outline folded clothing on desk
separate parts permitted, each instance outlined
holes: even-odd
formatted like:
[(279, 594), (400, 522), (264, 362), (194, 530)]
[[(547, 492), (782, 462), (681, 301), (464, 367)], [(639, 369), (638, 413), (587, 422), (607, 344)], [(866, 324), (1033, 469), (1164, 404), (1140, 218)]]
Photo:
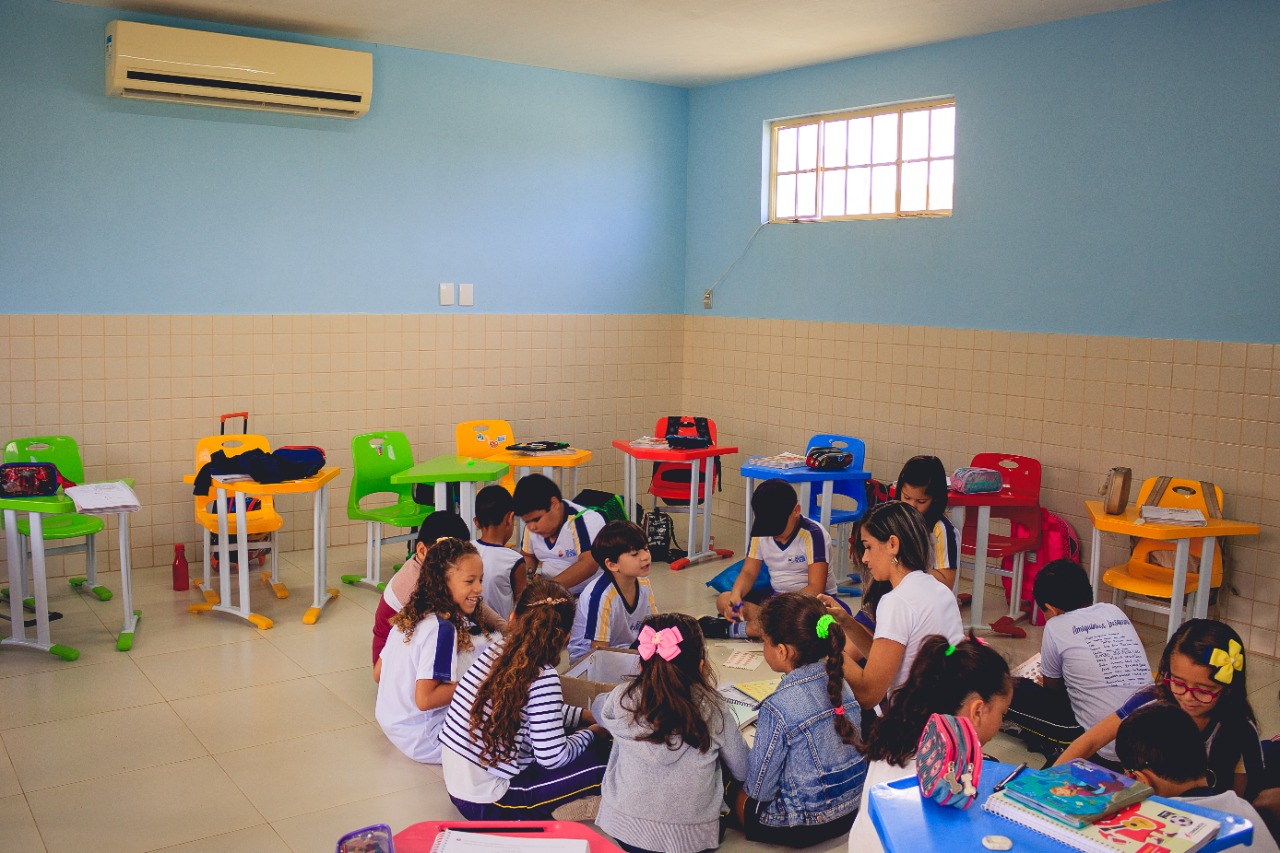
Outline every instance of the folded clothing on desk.
[(229, 457), (222, 451), (215, 452), (196, 475), (193, 494), (197, 496), (207, 495), (212, 485), (213, 476), (248, 474), (257, 483), (269, 484), (301, 479), (313, 476), (323, 468), (325, 463), (324, 451), (315, 447), (284, 447), (270, 453), (257, 449), (251, 449)]

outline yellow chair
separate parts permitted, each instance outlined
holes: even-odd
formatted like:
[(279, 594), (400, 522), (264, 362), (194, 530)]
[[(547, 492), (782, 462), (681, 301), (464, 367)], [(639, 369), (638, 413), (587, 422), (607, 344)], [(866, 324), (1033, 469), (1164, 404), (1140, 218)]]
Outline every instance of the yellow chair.
[[(1138, 539), (1128, 562), (1105, 571), (1102, 581), (1115, 590), (1114, 601), (1118, 605), (1168, 614), (1171, 608), (1151, 603), (1149, 599), (1171, 599), (1173, 590), (1173, 558), (1176, 542)], [(1139, 492), (1136, 504), (1175, 508), (1198, 509), (1210, 518), (1222, 518), (1223, 492), (1218, 486), (1197, 480), (1155, 477), (1146, 479)], [(1210, 580), (1210, 589), (1221, 587), (1223, 579), (1222, 547), (1215, 548)], [(1184, 595), (1190, 595), (1199, 588), (1202, 566), (1199, 570), (1188, 570)], [(1195, 539), (1190, 544), (1190, 553), (1198, 562), (1202, 553), (1203, 540)], [(1168, 555), (1162, 560), (1167, 566), (1157, 562), (1161, 553)], [(1127, 596), (1140, 596), (1136, 600)]]
[[(505, 452), (506, 446), (516, 442), (510, 422), (499, 419), (482, 419), (461, 422), (456, 427), (455, 434), (457, 455), (479, 459), (485, 459)], [(515, 480), (514, 467), (498, 482), (510, 492), (514, 492)]]
[[(283, 519), (275, 510), (272, 496), (261, 496), (258, 508), (247, 511), (246, 522), (248, 535), (269, 534), (267, 540), (252, 542), (252, 550), (270, 550), (271, 570), (262, 574), (262, 579), (270, 585), (278, 598), (288, 597), (287, 587), (280, 581), (278, 571), (278, 541), (275, 534), (283, 525)], [(211, 538), (218, 530), (218, 518), (216, 508), (216, 486), (212, 486), (207, 496), (196, 496), (194, 500), (195, 519), (203, 527), (203, 545), (204, 563), (203, 580), (196, 580), (207, 604), (219, 604), (219, 596), (211, 582), (212, 553)], [(211, 435), (198, 440), (196, 452), (196, 473), (209, 461), (215, 452), (222, 451), (229, 457), (253, 449), (270, 452), (269, 442), (265, 436), (254, 434)], [(229, 536), (238, 535), (236, 515), (230, 507), (227, 520)], [(229, 571), (229, 567), (220, 567), (220, 571)], [(249, 567), (239, 567), (244, 572)], [(192, 609), (202, 605), (190, 605)]]

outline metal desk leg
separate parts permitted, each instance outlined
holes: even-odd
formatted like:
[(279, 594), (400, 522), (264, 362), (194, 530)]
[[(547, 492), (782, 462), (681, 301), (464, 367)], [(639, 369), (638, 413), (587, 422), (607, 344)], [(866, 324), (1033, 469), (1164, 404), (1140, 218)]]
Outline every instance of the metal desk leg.
[(124, 616), (120, 635), (117, 639), (116, 647), (118, 651), (128, 651), (132, 648), (134, 635), (140, 616), (140, 610), (134, 610), (132, 603), (131, 570), (131, 555), (128, 513), (122, 512), (117, 514), (121, 569), (121, 593)]
[(473, 536), (479, 535), (474, 523), (475, 507), (475, 482), (464, 481), (460, 483), (460, 514)]
[(433, 511), (440, 511), (448, 509), (447, 483), (437, 481), (434, 485), (434, 504)]
[[(305, 612), (302, 621), (306, 624), (314, 624), (318, 621), (323, 607), (339, 595), (339, 590), (327, 588), (327, 522), (329, 506), (329, 488), (327, 483), (315, 493), (314, 500), (313, 523), (313, 605)], [(436, 484), (438, 488), (444, 484)]]
[(985, 578), (991, 507), (979, 505), (975, 541), (974, 576), (969, 625), (974, 628), (983, 627), (983, 602), (985, 590)]
[(1089, 573), (1093, 591), (1093, 602), (1097, 603), (1099, 599), (1101, 574), (1101, 562), (1102, 532), (1095, 528), (1092, 532)]
[(33, 648), (49, 652), (63, 660), (74, 661), (79, 657), (79, 651), (68, 646), (52, 643), (50, 637), (45, 554), (44, 550), (42, 520), (40, 513), (28, 513), (29, 522), (34, 606), (36, 615), (36, 635), (33, 641), (27, 637), (23, 607), (25, 597), (25, 565), (20, 557), (23, 547), (17, 529), (17, 511), (5, 509), (4, 513), (11, 596), (10, 601), (10, 612), (12, 619), (12, 632), (10, 637), (0, 641), (0, 645), (10, 645)]
[(703, 504), (702, 533), (700, 555), (710, 556), (712, 552), (710, 545), (710, 529), (712, 514), (712, 500), (714, 491), (711, 472), (715, 471), (709, 458), (701, 461), (702, 469), (702, 478), (706, 486), (706, 497)]
[(754, 492), (755, 482), (753, 478), (745, 478), (745, 485), (746, 491), (744, 496), (745, 512), (745, 530), (743, 552), (744, 556), (749, 553), (751, 541), (751, 529), (753, 521), (753, 512), (751, 502), (751, 498)]
[[(965, 508), (961, 506), (950, 506), (946, 511), (954, 528), (958, 531), (962, 531), (965, 520)], [(960, 560), (960, 556), (958, 553), (955, 569), (955, 575), (952, 588), (953, 593), (959, 595), (961, 573)]]
[(829, 532), (832, 508), (834, 485), (834, 481), (830, 480), (824, 480), (822, 487), (822, 506), (820, 512), (820, 522), (824, 528)]
[(1192, 614), (1194, 618), (1208, 618), (1208, 610), (1211, 593), (1213, 564), (1215, 559), (1216, 537), (1205, 537), (1202, 541), (1202, 551), (1200, 560), (1199, 579), (1194, 601)]
[(1183, 621), (1183, 606), (1189, 561), (1190, 539), (1178, 539), (1176, 543), (1174, 572), (1171, 592), (1169, 621), (1167, 629), (1167, 640), (1171, 638)]

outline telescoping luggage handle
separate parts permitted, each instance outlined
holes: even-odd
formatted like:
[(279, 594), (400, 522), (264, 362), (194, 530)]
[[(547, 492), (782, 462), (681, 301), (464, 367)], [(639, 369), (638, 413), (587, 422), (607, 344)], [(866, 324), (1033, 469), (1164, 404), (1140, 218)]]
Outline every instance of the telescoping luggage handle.
[(222, 414), (220, 417), (220, 435), (225, 435), (226, 423), (229, 419), (243, 418), (243, 425), (242, 434), (247, 434), (248, 415), (247, 411)]

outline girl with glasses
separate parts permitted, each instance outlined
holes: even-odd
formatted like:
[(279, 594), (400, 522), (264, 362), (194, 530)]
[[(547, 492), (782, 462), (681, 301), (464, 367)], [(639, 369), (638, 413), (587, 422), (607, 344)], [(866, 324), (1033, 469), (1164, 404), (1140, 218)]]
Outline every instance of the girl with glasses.
[(1114, 739), (1122, 721), (1139, 708), (1158, 701), (1174, 703), (1190, 716), (1200, 733), (1210, 769), (1209, 783), (1216, 793), (1231, 790), (1251, 800), (1263, 784), (1263, 762), (1255, 715), (1248, 700), (1247, 673), (1242, 639), (1230, 626), (1216, 620), (1193, 619), (1183, 624), (1166, 645), (1156, 673), (1155, 683), (1140, 689), (1114, 713), (1107, 716), (1069, 746), (1056, 763), (1061, 764), (1077, 758), (1086, 758), (1119, 770), (1117, 764), (1100, 759), (1095, 753)]

